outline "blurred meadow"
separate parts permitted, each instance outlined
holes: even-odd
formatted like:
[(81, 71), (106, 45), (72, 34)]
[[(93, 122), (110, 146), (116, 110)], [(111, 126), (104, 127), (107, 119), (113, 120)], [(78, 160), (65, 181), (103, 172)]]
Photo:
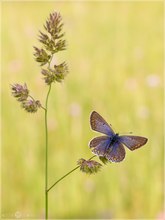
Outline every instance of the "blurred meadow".
[(33, 46), (40, 46), (37, 40), (39, 30), (43, 30), (43, 25), (50, 12), (59, 11), (63, 17), (65, 36), (68, 46), (67, 50), (57, 55), (56, 62), (67, 61), (70, 72), (63, 84), (53, 84), (49, 102), (48, 124), (49, 130), (49, 185), (53, 184), (56, 180), (76, 166), (76, 161), (80, 158), (90, 158), (92, 154), (88, 146), (89, 140), (98, 134), (90, 129), (89, 120), (90, 113), (94, 110), (101, 114), (112, 126), (116, 132), (123, 133), (133, 132), (133, 134), (148, 137), (149, 141), (145, 146), (133, 152), (126, 149), (126, 159), (120, 163), (112, 163), (107, 165), (97, 174), (91, 176), (81, 173), (77, 170), (52, 189), (49, 194), (49, 217), (54, 219), (63, 218), (91, 218), (152, 219), (158, 219), (163, 213), (163, 98), (163, 2), (145, 1), (104, 1), (49, 1), (32, 1), (20, 2), (5, 1), (1, 3), (2, 9), (1, 21), (2, 29), (2, 126), (2, 165), (1, 169), (2, 179), (1, 195), (2, 209), (2, 218), (10, 219), (19, 218), (30, 218), (37, 219), (44, 217), (44, 155), (45, 151), (44, 114), (42, 109), (35, 114), (29, 114), (25, 112), (11, 95), (10, 84), (26, 82), (32, 95), (44, 104), (48, 88), (45, 84), (40, 73), (40, 66), (34, 61), (33, 52)]

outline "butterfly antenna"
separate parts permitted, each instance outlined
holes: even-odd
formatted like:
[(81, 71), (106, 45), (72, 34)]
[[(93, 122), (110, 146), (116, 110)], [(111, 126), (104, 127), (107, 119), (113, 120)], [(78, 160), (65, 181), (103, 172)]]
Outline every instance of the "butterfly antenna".
[(129, 134), (133, 134), (133, 132), (122, 132), (119, 134), (124, 134), (125, 135)]

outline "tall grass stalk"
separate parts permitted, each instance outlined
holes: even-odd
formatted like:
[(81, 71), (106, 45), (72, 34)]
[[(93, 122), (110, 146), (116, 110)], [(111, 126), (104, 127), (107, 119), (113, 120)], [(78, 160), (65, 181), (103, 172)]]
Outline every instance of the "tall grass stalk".
[(49, 96), (51, 89), (51, 84), (50, 84), (48, 92), (46, 97), (45, 108), (45, 219), (48, 219), (48, 189), (47, 191), (48, 187), (48, 124), (47, 120), (48, 106), (48, 102)]

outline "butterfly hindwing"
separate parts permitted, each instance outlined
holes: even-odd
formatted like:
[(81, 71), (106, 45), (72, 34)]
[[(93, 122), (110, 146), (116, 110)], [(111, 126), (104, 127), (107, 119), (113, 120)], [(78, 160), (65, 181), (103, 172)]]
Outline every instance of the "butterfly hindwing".
[(96, 137), (90, 141), (89, 145), (92, 150), (93, 153), (99, 156), (104, 156), (107, 149), (110, 143), (110, 138), (107, 136), (99, 136), (101, 137)]
[(117, 142), (113, 143), (112, 147), (111, 145), (110, 147), (106, 152), (105, 156), (109, 161), (114, 162), (121, 162), (125, 157), (125, 150), (123, 146), (120, 142), (116, 141)]
[(109, 136), (113, 136), (114, 134), (113, 130), (112, 129), (109, 124), (105, 121), (101, 115), (100, 115), (95, 111), (94, 110), (91, 114), (90, 119), (91, 128), (96, 131), (100, 132)]
[(135, 136), (127, 135), (129, 136), (124, 135), (123, 136), (119, 136), (119, 141), (122, 143), (131, 150), (133, 151), (133, 150), (137, 149), (146, 144), (146, 143), (148, 139), (144, 137), (139, 136)]

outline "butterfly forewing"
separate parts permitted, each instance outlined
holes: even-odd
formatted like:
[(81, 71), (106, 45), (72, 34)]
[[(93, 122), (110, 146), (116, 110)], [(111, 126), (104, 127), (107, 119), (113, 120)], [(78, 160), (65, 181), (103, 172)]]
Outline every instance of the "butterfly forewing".
[(100, 156), (104, 156), (106, 151), (108, 147), (110, 142), (110, 138), (107, 136), (99, 136), (101, 137), (97, 137), (91, 140), (89, 144), (90, 148), (92, 148), (92, 152), (97, 155)]
[(109, 136), (113, 136), (114, 134), (113, 130), (112, 129), (109, 124), (105, 121), (101, 115), (100, 115), (95, 111), (94, 110), (91, 114), (90, 119), (91, 128), (96, 131), (100, 132)]
[(134, 150), (141, 147), (141, 146), (145, 145), (148, 139), (144, 137), (138, 136), (128, 136), (122, 135), (124, 136), (119, 136), (119, 141), (122, 143), (131, 150), (133, 151)]
[(125, 157), (125, 150), (123, 146), (120, 142), (116, 141), (107, 151), (105, 155), (105, 156), (109, 161), (114, 162), (121, 162)]

